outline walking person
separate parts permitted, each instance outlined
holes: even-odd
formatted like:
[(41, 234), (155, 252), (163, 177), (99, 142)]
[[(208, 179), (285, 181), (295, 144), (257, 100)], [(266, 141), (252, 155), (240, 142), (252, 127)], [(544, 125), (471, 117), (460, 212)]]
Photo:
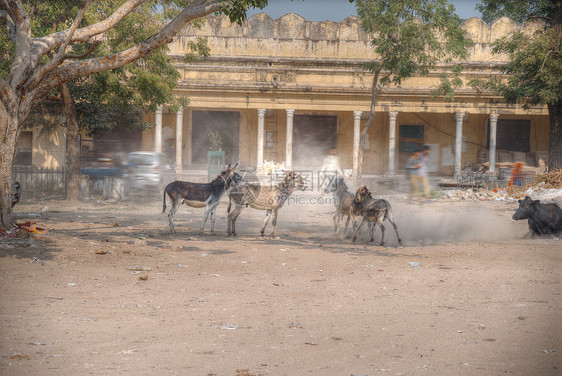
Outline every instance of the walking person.
[(420, 166), (418, 170), (418, 180), (421, 186), (422, 190), (422, 197), (426, 199), (429, 203), (431, 201), (430, 190), (428, 178), (428, 164), (430, 148), (428, 145), (424, 145), (423, 150), (420, 157)]
[(408, 201), (413, 203), (416, 196), (417, 198), (419, 188), (418, 171), (421, 166), (420, 158), (421, 154), (420, 150), (415, 150), (412, 155), (408, 160), (406, 166), (406, 171), (408, 178), (410, 182), (410, 188), (408, 196)]
[(326, 187), (335, 179), (339, 176), (343, 176), (342, 172), (340, 168), (340, 163), (339, 158), (337, 155), (337, 149), (333, 148), (329, 150), (329, 154), (324, 158), (322, 167), (319, 173), (319, 188)]

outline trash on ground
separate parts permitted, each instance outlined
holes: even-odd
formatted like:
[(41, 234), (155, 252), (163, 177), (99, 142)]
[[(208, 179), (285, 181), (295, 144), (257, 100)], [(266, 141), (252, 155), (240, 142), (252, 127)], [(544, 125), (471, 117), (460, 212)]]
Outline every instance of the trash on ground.
[(139, 266), (128, 266), (127, 269), (129, 270), (146, 271), (151, 271), (152, 269), (151, 267)]

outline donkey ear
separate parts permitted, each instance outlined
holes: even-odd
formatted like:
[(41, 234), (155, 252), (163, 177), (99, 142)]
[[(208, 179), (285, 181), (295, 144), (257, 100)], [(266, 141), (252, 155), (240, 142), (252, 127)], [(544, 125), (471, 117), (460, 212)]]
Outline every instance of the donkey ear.
[(232, 168), (229, 168), (231, 171), (232, 172), (235, 170), (239, 163), (238, 161)]

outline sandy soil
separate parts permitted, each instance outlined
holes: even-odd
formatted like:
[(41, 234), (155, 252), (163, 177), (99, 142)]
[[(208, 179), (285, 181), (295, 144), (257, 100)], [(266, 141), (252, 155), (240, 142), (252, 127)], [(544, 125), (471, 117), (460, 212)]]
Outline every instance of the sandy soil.
[[(182, 207), (176, 217), (177, 236), (169, 234), (167, 217), (161, 214), (161, 202), (113, 204), (93, 201), (75, 204), (53, 201), (16, 205), (18, 222), (33, 220), (50, 234), (34, 234), (26, 239), (0, 239), (0, 280), (2, 291), (0, 311), (0, 375), (223, 375), (230, 376), (289, 375), (561, 375), (561, 278), (562, 240), (521, 238), (527, 230), (526, 223), (511, 220), (515, 202), (438, 202), (413, 206), (391, 199), (405, 247), (398, 247), (392, 226), (387, 225), (388, 248), (368, 243), (364, 232), (356, 245), (333, 235), (331, 204), (290, 205), (280, 212), (276, 239), (257, 237), (265, 213), (248, 208), (240, 216), (237, 229), (240, 236), (234, 240), (226, 238), (226, 203), (219, 205), (216, 236), (197, 233), (203, 210)], [(135, 265), (151, 269), (144, 271), (131, 270)]]

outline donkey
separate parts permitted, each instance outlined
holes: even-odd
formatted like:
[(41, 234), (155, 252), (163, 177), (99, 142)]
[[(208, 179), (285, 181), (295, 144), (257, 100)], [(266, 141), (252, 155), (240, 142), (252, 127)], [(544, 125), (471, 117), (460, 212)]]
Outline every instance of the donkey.
[(390, 203), (383, 199), (373, 199), (369, 191), (366, 186), (362, 186), (356, 192), (354, 201), (362, 208), (362, 213), (363, 219), (362, 221), (356, 230), (352, 241), (355, 243), (357, 239), (357, 236), (362, 226), (367, 222), (372, 222), (373, 226), (371, 232), (371, 237), (370, 241), (374, 241), (375, 224), (379, 226), (382, 232), (380, 246), (384, 245), (384, 240), (385, 228), (382, 223), (386, 218), (392, 225), (396, 233), (400, 247), (402, 245), (402, 241), (399, 235), (397, 226), (395, 223), (392, 209)]
[(230, 163), (226, 170), (222, 171), (215, 179), (208, 183), (196, 183), (179, 181), (175, 181), (167, 185), (164, 190), (163, 201), (163, 213), (165, 213), (166, 207), (166, 193), (172, 202), (172, 206), (168, 215), (171, 233), (176, 233), (173, 218), (182, 203), (195, 208), (206, 207), (200, 229), (200, 233), (202, 233), (209, 214), (211, 214), (211, 233), (214, 233), (215, 215), (216, 209), (222, 197), (226, 191), (234, 185), (239, 183), (244, 179), (235, 170), (238, 164), (237, 162), (232, 168)]
[[(227, 230), (228, 236), (236, 236), (235, 223), (242, 210), (248, 206), (260, 210), (266, 210), (266, 217), (261, 232), (261, 236), (264, 236), (265, 229), (273, 212), (271, 237), (275, 237), (275, 230), (278, 212), (292, 193), (295, 188), (305, 191), (306, 185), (301, 175), (291, 171), (285, 171), (285, 176), (283, 180), (276, 185), (264, 186), (260, 184), (246, 184), (240, 185), (232, 189), (229, 194), (228, 217), (228, 226)], [(234, 208), (231, 213), (231, 206), (234, 202)]]
[(350, 221), (352, 221), (352, 226), (354, 230), (356, 227), (356, 222), (355, 220), (356, 216), (360, 215), (362, 207), (355, 201), (355, 195), (349, 191), (343, 177), (340, 176), (335, 179), (332, 179), (325, 189), (325, 193), (333, 192), (335, 201), (336, 212), (333, 216), (335, 233), (338, 235), (341, 227), (341, 222), (344, 216), (348, 216), (345, 225), (344, 234), (346, 234)]

